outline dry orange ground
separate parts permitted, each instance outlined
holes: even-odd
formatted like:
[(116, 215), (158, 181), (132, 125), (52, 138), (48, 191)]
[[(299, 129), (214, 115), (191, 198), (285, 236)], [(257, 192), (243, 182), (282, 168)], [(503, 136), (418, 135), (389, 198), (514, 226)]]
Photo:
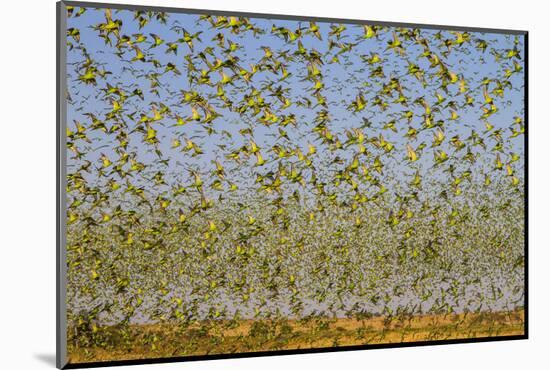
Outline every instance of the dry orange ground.
[(394, 318), (390, 320), (380, 317), (372, 317), (364, 320), (352, 319), (330, 319), (303, 321), (263, 322), (248, 320), (235, 323), (211, 322), (182, 330), (170, 325), (136, 325), (128, 327), (126, 338), (113, 328), (105, 328), (96, 333), (95, 345), (81, 345), (69, 344), (69, 362), (73, 363), (160, 358), (179, 356), (235, 353), (244, 352), (316, 348), (372, 344), (426, 341), (520, 335), (524, 335), (524, 310), (518, 310), (513, 312), (503, 313), (474, 313), (455, 315), (432, 315)]

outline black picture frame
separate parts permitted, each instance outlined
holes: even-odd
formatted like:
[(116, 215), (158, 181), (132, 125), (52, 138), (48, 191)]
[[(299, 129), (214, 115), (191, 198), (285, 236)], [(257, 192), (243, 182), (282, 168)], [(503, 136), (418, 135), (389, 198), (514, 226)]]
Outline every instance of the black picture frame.
[[(529, 67), (529, 32), (524, 30), (501, 29), (440, 25), (335, 18), (295, 15), (272, 14), (218, 10), (105, 3), (97, 2), (59, 1), (56, 5), (56, 39), (57, 43), (56, 90), (57, 141), (56, 146), (56, 230), (56, 294), (56, 366), (61, 369), (84, 368), (197, 361), (208, 360), (319, 353), (389, 348), (403, 348), (408, 347), (521, 340), (529, 339), (529, 263), (528, 250), (529, 224), (528, 189), (529, 143), (528, 97)], [(524, 138), (524, 199), (525, 203), (524, 252), (525, 259), (524, 264), (524, 335), (518, 335), (425, 341), (302, 349), (276, 350), (227, 354), (201, 355), (161, 358), (80, 363), (67, 363), (66, 345), (67, 333), (65, 282), (66, 270), (65, 236), (66, 230), (66, 156), (66, 133), (67, 119), (65, 95), (66, 91), (66, 31), (67, 27), (66, 6), (94, 8), (106, 8), (136, 11), (135, 10), (203, 15), (249, 17), (282, 20), (329, 22), (349, 24), (363, 24), (441, 30), (479, 32), (517, 35), (524, 38), (524, 118), (525, 129)]]

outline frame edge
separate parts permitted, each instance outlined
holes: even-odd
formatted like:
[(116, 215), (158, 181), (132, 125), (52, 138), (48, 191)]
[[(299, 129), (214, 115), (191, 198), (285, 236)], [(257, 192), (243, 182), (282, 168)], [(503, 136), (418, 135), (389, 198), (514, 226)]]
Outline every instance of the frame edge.
[(66, 248), (65, 231), (66, 227), (65, 212), (66, 199), (65, 195), (66, 179), (66, 156), (65, 152), (66, 140), (66, 51), (66, 30), (67, 26), (66, 15), (66, 4), (62, 1), (57, 1), (56, 6), (56, 129), (56, 234), (56, 367), (62, 370), (67, 364), (67, 350), (66, 346), (67, 336), (66, 303)]
[(330, 23), (343, 23), (363, 25), (364, 24), (394, 27), (406, 27), (424, 29), (446, 30), (451, 31), (462, 31), (505, 34), (520, 35), (524, 35), (528, 32), (527, 30), (505, 29), (500, 29), (451, 25), (412, 23), (393, 21), (382, 21), (361, 19), (338, 18), (315, 16), (308, 16), (297, 14), (282, 14), (260, 13), (240, 11), (171, 7), (150, 5), (120, 4), (96, 2), (90, 1), (67, 0), (62, 2), (68, 6), (98, 8), (106, 8), (136, 11), (149, 11), (191, 14), (201, 14), (219, 16), (217, 15), (226, 16), (230, 15), (244, 17), (298, 21), (306, 22), (310, 21)]

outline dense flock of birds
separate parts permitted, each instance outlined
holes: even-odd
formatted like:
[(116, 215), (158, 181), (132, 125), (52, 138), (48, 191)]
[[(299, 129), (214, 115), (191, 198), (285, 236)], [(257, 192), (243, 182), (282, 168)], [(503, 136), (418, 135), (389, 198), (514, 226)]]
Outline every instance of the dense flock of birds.
[(136, 323), (171, 323), (185, 328), (202, 321), (223, 322), (245, 319), (419, 315), (513, 310), (524, 306), (524, 39), (517, 35), (372, 25), (86, 8), (68, 7), (67, 29), (67, 254), (68, 276), (67, 297), (69, 326), (82, 335), (115, 325), (122, 329)]

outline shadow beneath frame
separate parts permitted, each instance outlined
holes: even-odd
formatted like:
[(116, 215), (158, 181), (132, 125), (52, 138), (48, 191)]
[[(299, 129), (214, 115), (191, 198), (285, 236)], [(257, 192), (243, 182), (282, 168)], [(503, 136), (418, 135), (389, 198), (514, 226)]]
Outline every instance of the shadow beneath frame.
[(48, 365), (52, 367), (56, 367), (56, 355), (51, 353), (44, 353), (40, 354), (34, 354), (34, 358), (42, 362), (43, 363)]

